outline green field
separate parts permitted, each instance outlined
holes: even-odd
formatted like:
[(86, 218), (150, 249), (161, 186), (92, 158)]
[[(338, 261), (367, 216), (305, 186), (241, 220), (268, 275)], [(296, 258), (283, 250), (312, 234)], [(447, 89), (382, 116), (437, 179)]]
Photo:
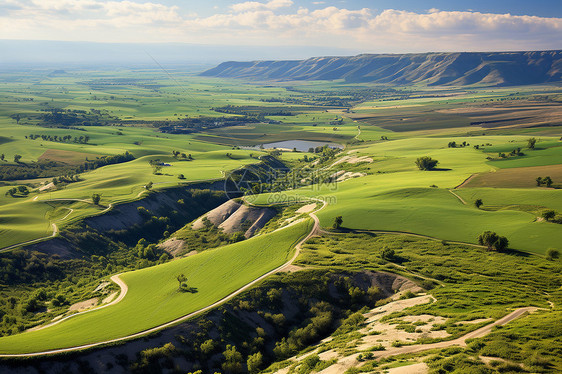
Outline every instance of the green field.
[[(59, 324), (41, 330), (0, 338), (0, 353), (10, 353), (33, 352), (68, 347), (113, 339), (146, 330), (188, 314), (215, 302), (262, 275), (288, 261), (296, 243), (310, 231), (310, 222), (304, 222), (284, 229), (239, 243), (212, 250), (157, 266), (123, 274), (121, 278), (128, 284), (128, 292), (122, 301), (112, 306), (71, 318)], [(177, 274), (185, 274), (188, 279), (188, 285), (196, 289), (196, 292), (178, 292)]]
[[(483, 231), (492, 230), (508, 237), (513, 248), (542, 254), (549, 248), (560, 248), (562, 238), (559, 225), (545, 222), (535, 222), (537, 215), (518, 209), (488, 211), (476, 209), (473, 204), (478, 197), (488, 204), (499, 205), (535, 205), (545, 208), (560, 210), (562, 200), (559, 190), (532, 189), (518, 192), (508, 188), (486, 190), (485, 194), (479, 189), (462, 189), (456, 191), (467, 201), (466, 205), (448, 191), (460, 184), (471, 175), (492, 170), (483, 151), (471, 148), (447, 148), (446, 144), (451, 140), (461, 141), (465, 139), (474, 144), (485, 142), (497, 144), (507, 144), (517, 137), (485, 137), (456, 138), (420, 138), (391, 141), (357, 148), (359, 152), (353, 155), (370, 156), (374, 163), (363, 163), (363, 171), (370, 175), (318, 188), (304, 188), (285, 192), (274, 196), (266, 195), (259, 197), (257, 201), (281, 201), (291, 196), (320, 196), (331, 204), (318, 214), (323, 226), (331, 226), (335, 216), (343, 215), (344, 227), (355, 229), (402, 231), (426, 235), (442, 239), (476, 243), (477, 236)], [(414, 163), (416, 157), (428, 155), (440, 161), (439, 167), (444, 170), (430, 171), (418, 171)], [(529, 176), (531, 183), (537, 177)]]
[[(141, 199), (151, 194), (164, 194), (191, 182), (223, 180), (231, 171), (260, 163), (260, 156), (273, 155), (292, 169), (293, 180), (285, 180), (284, 191), (247, 196), (247, 201), (262, 204), (324, 200), (328, 205), (317, 213), (322, 227), (331, 228), (337, 215), (343, 217), (343, 230), (385, 231), (416, 234), (449, 242), (477, 243), (477, 236), (488, 229), (508, 238), (512, 249), (540, 255), (531, 257), (541, 261), (549, 248), (562, 250), (562, 232), (560, 224), (539, 219), (546, 208), (562, 212), (560, 169), (562, 162), (562, 135), (555, 126), (544, 122), (544, 112), (560, 110), (557, 87), (516, 87), (499, 89), (451, 87), (392, 87), (334, 81), (260, 84), (199, 77), (172, 70), (173, 79), (160, 71), (76, 71), (56, 77), (41, 70), (19, 74), (0, 73), (0, 153), (5, 156), (0, 165), (4, 170), (32, 165), (63, 170), (55, 175), (0, 180), (0, 248), (51, 236), (55, 224), (62, 236), (83, 219), (110, 210), (111, 206)], [(37, 352), (115, 339), (155, 327), (210, 305), (290, 259), (295, 244), (311, 230), (311, 219), (297, 225), (177, 259), (161, 251), (153, 258), (137, 252), (134, 242), (149, 236), (141, 225), (134, 228), (138, 235), (126, 243), (117, 239), (98, 253), (81, 253), (72, 265), (86, 267), (95, 262), (102, 281), (117, 271), (136, 269), (120, 276), (130, 289), (123, 301), (106, 308), (82, 314), (40, 331), (20, 332), (68, 310), (67, 304), (50, 311), (49, 304), (59, 292), (90, 294), (89, 286), (69, 273), (56, 280), (47, 277), (27, 282), (13, 270), (18, 263), (10, 251), (2, 253), (2, 287), (29, 298), (37, 287), (50, 290), (36, 310), (26, 310), (23, 298), (9, 306), (7, 299), (0, 302), (0, 309), (8, 317), (3, 319), (0, 354)], [(283, 152), (245, 147), (286, 140), (304, 140), (342, 144), (343, 151)], [(84, 161), (131, 152), (135, 159), (79, 173), (79, 181), (60, 182), (54, 190), (38, 191), (54, 178), (73, 174)], [(103, 125), (49, 125), (46, 114), (65, 109), (85, 113), (84, 117), (107, 122)], [(436, 278), (439, 272), (434, 263), (428, 275), (419, 252), (407, 253), (408, 247), (395, 248), (403, 256), (419, 264), (419, 272)], [(296, 263), (313, 264), (333, 258), (323, 246), (318, 252), (305, 252)], [(429, 156), (439, 161), (436, 170), (420, 171), (415, 164), (417, 157)], [(184, 272), (195, 292), (179, 292), (176, 276)], [(554, 188), (536, 187), (534, 178), (551, 174)], [(10, 188), (27, 185), (30, 194), (9, 196)], [(170, 236), (167, 227), (149, 244), (155, 247)], [(476, 249), (481, 260), (508, 254), (488, 254)], [(164, 131), (173, 124), (186, 133), (172, 134)], [(526, 148), (530, 136), (538, 139), (535, 150)], [(282, 177), (274, 176), (263, 184), (269, 189)], [(524, 155), (500, 156), (520, 147)], [(92, 193), (101, 195), (100, 206), (92, 204)], [(466, 262), (472, 247), (464, 246), (461, 251)], [(39, 253), (31, 253), (29, 263), (37, 265)], [(191, 155), (191, 159), (173, 157), (174, 151)], [(505, 309), (498, 300), (494, 318)], [(445, 243), (417, 239), (426, 246)], [(67, 141), (82, 136), (88, 136), (88, 142)], [(232, 118), (248, 123), (224, 125)], [(166, 164), (157, 170), (150, 163), (155, 161)], [(171, 219), (154, 213), (153, 221)], [(473, 206), (476, 199), (484, 200), (480, 209)], [(341, 175), (353, 174), (351, 179), (335, 180)], [(453, 141), (467, 146), (448, 148)], [(226, 234), (221, 242), (232, 242)], [(520, 118), (529, 118), (529, 127)], [(447, 293), (436, 291), (445, 300)]]

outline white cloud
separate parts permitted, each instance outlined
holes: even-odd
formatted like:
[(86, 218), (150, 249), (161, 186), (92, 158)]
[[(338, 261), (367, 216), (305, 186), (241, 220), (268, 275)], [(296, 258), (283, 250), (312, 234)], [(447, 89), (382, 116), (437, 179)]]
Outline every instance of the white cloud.
[(263, 10), (273, 10), (291, 6), (294, 2), (291, 0), (272, 0), (266, 3), (250, 1), (234, 4), (229, 7), (235, 12), (241, 12)]
[(296, 10), (292, 0), (273, 0), (266, 2), (250, 1), (233, 4), (228, 11), (201, 18), (185, 9), (154, 2), (137, 2), (130, 0), (4, 0), (0, 5), (0, 34), (3, 38), (107, 41), (186, 42), (227, 44), (309, 45), (354, 48), (369, 52), (411, 52), (433, 50), (493, 50), (556, 49), (561, 47), (562, 19), (504, 14), (483, 13), (470, 11), (442, 11), (431, 8), (426, 14), (390, 9), (379, 12), (367, 8), (355, 10), (329, 6), (314, 10), (300, 7)]

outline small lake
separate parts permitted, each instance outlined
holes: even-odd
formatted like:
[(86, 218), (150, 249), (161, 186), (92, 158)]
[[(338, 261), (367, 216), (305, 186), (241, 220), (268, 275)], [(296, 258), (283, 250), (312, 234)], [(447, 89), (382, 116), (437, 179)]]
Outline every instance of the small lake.
[[(268, 143), (264, 143), (263, 146), (264, 149), (280, 148), (293, 150), (291, 149), (295, 148), (298, 150), (296, 151), (307, 152), (311, 148), (322, 147), (327, 145), (331, 148), (338, 148), (342, 149), (344, 148), (341, 144), (329, 142), (314, 141), (302, 140), (289, 140), (285, 141), (276, 142)], [(257, 145), (252, 147), (245, 147), (243, 148), (259, 149), (261, 145)]]

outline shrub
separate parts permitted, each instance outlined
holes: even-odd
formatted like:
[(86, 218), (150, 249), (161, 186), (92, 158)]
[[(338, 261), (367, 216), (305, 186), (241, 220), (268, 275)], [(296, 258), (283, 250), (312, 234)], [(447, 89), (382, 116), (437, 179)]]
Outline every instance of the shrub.
[(478, 242), (480, 245), (484, 245), (488, 247), (488, 251), (494, 249), (498, 251), (502, 251), (508, 248), (509, 242), (507, 238), (499, 235), (496, 232), (486, 231), (478, 236)]
[(549, 248), (546, 253), (546, 258), (551, 261), (560, 258), (560, 253), (557, 249), (551, 248)]
[(431, 170), (435, 168), (439, 162), (439, 161), (435, 160), (428, 156), (422, 156), (424, 157), (419, 157), (415, 162), (415, 163), (420, 170)]

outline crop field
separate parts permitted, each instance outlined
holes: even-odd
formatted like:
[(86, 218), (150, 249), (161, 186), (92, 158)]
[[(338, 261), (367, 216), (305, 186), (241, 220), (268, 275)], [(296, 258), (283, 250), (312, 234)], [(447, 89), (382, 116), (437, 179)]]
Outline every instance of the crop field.
[(517, 168), (511, 168), (499, 169), (495, 171), (487, 173), (479, 174), (469, 180), (463, 187), (471, 188), (482, 187), (525, 188), (537, 187), (536, 178), (541, 177), (550, 176), (555, 181), (562, 181), (562, 165), (557, 164), (546, 166), (536, 166)]
[[(59, 324), (36, 331), (0, 338), (0, 353), (30, 352), (74, 346), (112, 339), (143, 331), (175, 319), (213, 303), (269, 271), (281, 265), (289, 259), (296, 243), (310, 231), (310, 222), (303, 222), (290, 227), (245, 241), (173, 261), (157, 266), (120, 275), (128, 287), (128, 292), (122, 301), (112, 306), (73, 317)], [(190, 292), (179, 292), (176, 277), (180, 274), (186, 274), (188, 286), (194, 289)]]

